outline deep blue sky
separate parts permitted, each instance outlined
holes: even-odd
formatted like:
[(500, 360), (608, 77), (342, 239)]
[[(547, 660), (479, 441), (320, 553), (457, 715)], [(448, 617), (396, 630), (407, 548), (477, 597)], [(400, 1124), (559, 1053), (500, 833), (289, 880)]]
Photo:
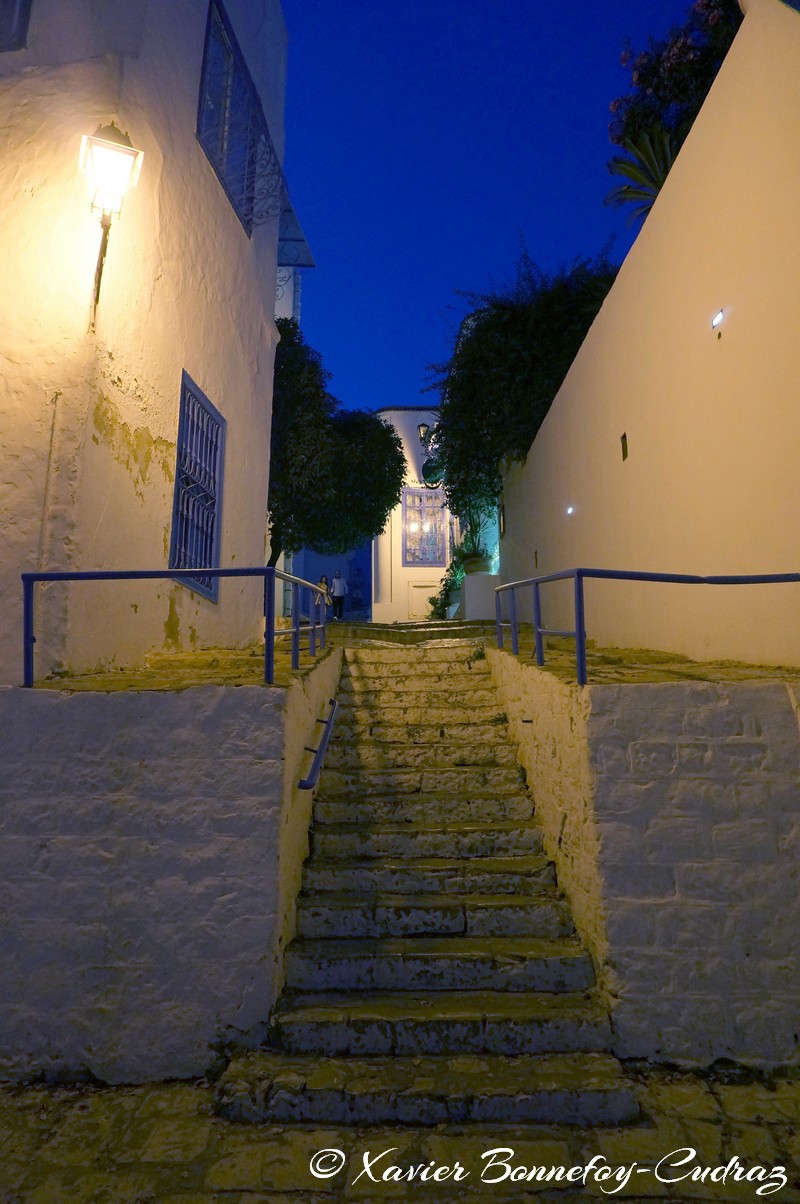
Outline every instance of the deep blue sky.
[(331, 391), (349, 407), (434, 404), (435, 395), (420, 396), (430, 363), (447, 359), (464, 306), (455, 290), (481, 291), (511, 279), (522, 238), (535, 261), (547, 271), (596, 254), (616, 235), (610, 257), (621, 261), (635, 234), (624, 212), (602, 204), (613, 182), (605, 166), (613, 151), (607, 133), (610, 100), (628, 90), (629, 74), (618, 61), (626, 36), (637, 50), (685, 19), (691, 0), (366, 0), (282, 0), (289, 36), (285, 167), (293, 202), (318, 266), (304, 275), (302, 313), (303, 331), (333, 375)]

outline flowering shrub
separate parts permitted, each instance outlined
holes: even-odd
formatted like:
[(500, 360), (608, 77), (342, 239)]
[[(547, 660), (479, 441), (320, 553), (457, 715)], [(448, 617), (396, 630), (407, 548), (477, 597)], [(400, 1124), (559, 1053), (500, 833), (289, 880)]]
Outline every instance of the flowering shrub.
[(675, 28), (661, 41), (651, 40), (648, 49), (636, 53), (628, 43), (621, 54), (621, 64), (631, 71), (631, 92), (612, 101), (610, 107), (613, 117), (610, 126), (611, 141), (620, 146), (659, 125), (671, 133), (680, 126), (688, 130), (702, 104), (743, 18), (737, 0), (695, 0), (683, 26)]

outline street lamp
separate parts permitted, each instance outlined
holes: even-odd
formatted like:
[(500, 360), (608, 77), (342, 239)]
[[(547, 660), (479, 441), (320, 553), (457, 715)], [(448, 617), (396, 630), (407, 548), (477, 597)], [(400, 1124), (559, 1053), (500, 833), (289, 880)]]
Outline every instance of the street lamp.
[(101, 211), (102, 215), (111, 217), (120, 213), (123, 201), (129, 187), (133, 187), (137, 184), (144, 153), (134, 148), (127, 134), (123, 133), (113, 123), (98, 128), (92, 136), (84, 135), (81, 142), (80, 169), (88, 178), (92, 209)]
[(120, 213), (128, 188), (136, 186), (144, 153), (134, 148), (128, 136), (112, 123), (98, 128), (93, 135), (82, 137), (79, 163), (81, 172), (87, 176), (93, 211), (99, 212), (102, 234), (96, 270), (92, 310), (92, 324), (99, 299), (101, 279), (106, 256), (112, 218)]

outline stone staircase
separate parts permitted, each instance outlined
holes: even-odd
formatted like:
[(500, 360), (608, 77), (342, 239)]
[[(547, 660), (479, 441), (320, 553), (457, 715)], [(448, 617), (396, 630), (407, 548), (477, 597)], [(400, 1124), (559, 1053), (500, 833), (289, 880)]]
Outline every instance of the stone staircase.
[(461, 641), (420, 646), (347, 649), (339, 697), (340, 719), (328, 752), (314, 811), (311, 856), (305, 867), (296, 939), (285, 952), (286, 988), (271, 1017), (267, 1049), (236, 1056), (218, 1084), (217, 1109), (230, 1119), (280, 1123), (429, 1125), (466, 1122), (509, 1123), (616, 1124), (636, 1119), (639, 1106), (609, 1048), (609, 1020), (593, 995), (593, 963), (575, 933), (568, 906), (558, 893), (553, 865), (543, 856), (540, 835), (481, 651), (474, 642)]

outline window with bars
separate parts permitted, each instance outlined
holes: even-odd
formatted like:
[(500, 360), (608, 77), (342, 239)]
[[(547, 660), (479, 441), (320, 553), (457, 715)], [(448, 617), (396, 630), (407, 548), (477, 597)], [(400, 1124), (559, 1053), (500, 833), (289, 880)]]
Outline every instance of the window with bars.
[(246, 232), (250, 235), (254, 226), (280, 214), (283, 186), (283, 177), (258, 94), (221, 1), (211, 0), (210, 4), (199, 99), (197, 136)]
[(0, 52), (22, 49), (26, 45), (31, 6), (31, 0), (0, 0)]
[[(219, 567), (222, 488), (226, 422), (218, 411), (184, 371), (182, 378), (177, 457), (169, 568), (182, 569), (198, 569)], [(215, 603), (218, 599), (219, 579), (199, 572), (183, 582)]]

